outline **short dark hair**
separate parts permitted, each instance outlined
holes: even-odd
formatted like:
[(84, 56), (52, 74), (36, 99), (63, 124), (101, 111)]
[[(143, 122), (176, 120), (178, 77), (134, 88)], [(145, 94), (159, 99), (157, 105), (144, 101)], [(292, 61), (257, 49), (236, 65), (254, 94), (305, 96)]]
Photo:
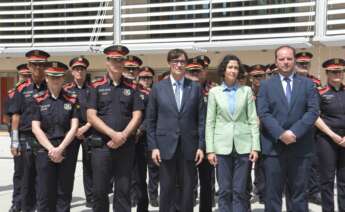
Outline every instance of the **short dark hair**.
[(239, 66), (239, 72), (237, 78), (237, 79), (242, 78), (243, 78), (244, 74), (244, 69), (240, 60), (237, 56), (233, 55), (226, 55), (218, 66), (217, 70), (219, 77), (223, 78), (226, 70), (227, 65), (231, 60), (236, 61), (238, 62)]
[(291, 46), (287, 45), (281, 45), (283, 46), (279, 46), (276, 50), (275, 48), (275, 61), (277, 59), (277, 55), (278, 51), (282, 50), (280, 49), (286, 48), (291, 49), (293, 52), (293, 57), (295, 58), (296, 53), (296, 49)]
[(167, 61), (170, 62), (172, 60), (176, 59), (182, 55), (184, 55), (187, 62), (188, 58), (188, 56), (186, 52), (184, 50), (180, 49), (173, 49), (169, 51), (167, 57)]

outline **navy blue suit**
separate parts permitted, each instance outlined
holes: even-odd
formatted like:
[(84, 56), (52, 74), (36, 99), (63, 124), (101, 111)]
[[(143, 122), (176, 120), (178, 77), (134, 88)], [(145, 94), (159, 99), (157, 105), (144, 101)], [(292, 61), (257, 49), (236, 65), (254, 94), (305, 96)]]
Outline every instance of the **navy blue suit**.
[[(314, 152), (313, 126), (319, 114), (319, 101), (317, 91), (313, 83), (310, 79), (295, 74), (293, 78), (292, 94), (290, 104), (288, 104), (279, 74), (262, 82), (257, 99), (258, 113), (262, 125), (261, 142), (262, 153), (264, 156), (264, 164), (266, 181), (271, 183), (266, 184), (265, 199), (265, 208), (267, 212), (274, 212), (281, 211), (282, 192), (285, 182), (291, 191), (292, 211), (296, 212), (303, 211), (308, 211), (306, 194), (308, 178), (310, 170), (310, 159)], [(296, 136), (296, 142), (289, 145), (284, 144), (279, 138), (282, 133), (287, 130), (291, 130)]]
[[(193, 210), (193, 189), (196, 177), (196, 167), (194, 161), (197, 149), (205, 149), (204, 130), (204, 106), (201, 86), (197, 83), (185, 78), (183, 86), (183, 92), (180, 112), (178, 109), (170, 77), (157, 83), (153, 87), (150, 95), (146, 113), (148, 146), (150, 150), (159, 149), (162, 161), (160, 168), (161, 191), (160, 202), (160, 211), (165, 212), (175, 211), (175, 204), (180, 206), (181, 211), (186, 212)], [(177, 195), (176, 182), (181, 186), (181, 194), (178, 195), (181, 202), (176, 202), (172, 201), (172, 196)]]

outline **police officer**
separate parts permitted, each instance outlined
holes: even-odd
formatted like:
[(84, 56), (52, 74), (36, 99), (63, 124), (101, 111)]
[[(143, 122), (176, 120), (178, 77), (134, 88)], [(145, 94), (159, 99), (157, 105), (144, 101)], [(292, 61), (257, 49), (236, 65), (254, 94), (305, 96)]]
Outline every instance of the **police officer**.
[[(21, 182), (23, 174), (23, 158), (21, 153), (19, 151), (19, 154), (13, 157), (14, 164), (13, 183), (12, 205), (9, 211), (12, 212), (20, 211), (21, 209), (21, 199), (20, 194), (21, 186)], [(4, 116), (5, 122), (8, 126), (8, 131), (11, 136), (12, 129), (11, 126), (12, 114), (8, 112), (10, 111), (8, 109), (14, 96), (15, 92), (15, 88), (8, 90), (7, 100), (6, 98), (4, 109), (5, 107)], [(31, 77), (31, 71), (28, 69), (27, 64), (22, 64), (17, 66), (18, 76), (18, 81), (21, 82), (26, 80)], [(21, 149), (20, 145), (18, 149)]]
[[(321, 203), (320, 183), (319, 170), (319, 165), (317, 157), (315, 156), (312, 161), (311, 173), (310, 176), (308, 186), (308, 200), (313, 203), (320, 205)], [(320, 80), (311, 74), (310, 73), (311, 62), (313, 57), (313, 55), (309, 52), (300, 52), (296, 54), (296, 67), (297, 67), (296, 71), (297, 74), (302, 75), (307, 77), (313, 81), (316, 88), (319, 89), (322, 87), (321, 82)]]
[(124, 68), (125, 68), (122, 75), (123, 75), (123, 81), (125, 84), (133, 89), (136, 89), (137, 84), (136, 77), (138, 73), (139, 68), (142, 64), (142, 60), (138, 57), (133, 55), (127, 55), (124, 60)]
[(76, 134), (76, 142), (72, 143), (77, 154), (79, 147), (80, 142), (82, 146), (83, 177), (83, 181), (84, 189), (86, 200), (86, 207), (92, 207), (92, 178), (91, 155), (91, 148), (88, 141), (91, 135), (91, 124), (87, 122), (86, 111), (86, 107), (88, 90), (90, 86), (90, 80), (88, 76), (87, 69), (89, 65), (89, 61), (85, 57), (80, 56), (72, 59), (69, 64), (73, 77), (73, 82), (64, 85), (64, 90), (72, 94), (77, 96), (80, 107), (79, 120), (79, 127)]
[(266, 67), (266, 71), (265, 69), (266, 75), (266, 79), (270, 78), (272, 75), (277, 74), (277, 68), (275, 64), (274, 63), (272, 64), (268, 64)]
[(130, 87), (124, 84), (122, 76), (124, 59), (129, 50), (124, 46), (117, 45), (108, 47), (103, 51), (107, 58), (106, 64), (107, 68), (107, 75), (93, 82), (90, 91), (87, 107), (87, 117), (92, 126), (95, 130), (92, 145), (93, 194), (94, 199), (93, 208), (94, 212), (105, 212), (109, 211), (108, 189), (110, 179), (114, 176), (115, 181), (114, 206), (116, 211), (130, 212), (131, 208), (130, 190), (131, 182), (131, 176), (134, 160), (135, 149), (134, 142), (134, 134), (141, 121), (142, 113), (144, 106), (137, 92)]
[[(123, 83), (127, 86), (131, 88), (136, 90), (138, 85), (138, 81), (137, 83), (136, 78), (139, 69), (142, 64), (142, 60), (138, 57), (133, 55), (126, 55), (125, 59), (124, 60), (124, 70), (122, 74), (123, 76)], [(140, 199), (141, 199), (141, 190), (140, 186), (138, 169), (137, 164), (137, 159), (135, 159), (134, 167), (133, 170), (132, 174), (131, 191), (131, 203), (132, 207), (135, 207)], [(137, 154), (135, 154), (135, 157), (137, 157)], [(136, 144), (136, 148), (137, 150), (137, 146)]]
[[(198, 165), (198, 173), (200, 185), (200, 191), (199, 212), (212, 212), (212, 207), (214, 200), (215, 189), (214, 182), (215, 184), (214, 175), (215, 175), (214, 171), (214, 167), (208, 162), (207, 158), (203, 158), (205, 159)], [(210, 63), (210, 58), (204, 55), (200, 55), (188, 60), (186, 67), (186, 76), (195, 81), (199, 81), (202, 87), (203, 96), (205, 105), (207, 108), (207, 103), (208, 93), (211, 88), (217, 85), (217, 84), (208, 79), (208, 74), (207, 70)], [(197, 194), (197, 183), (196, 185), (195, 191)]]
[(23, 155), (23, 174), (21, 192), (21, 207), (22, 211), (34, 211), (36, 206), (36, 179), (35, 156), (33, 153), (33, 149), (37, 144), (34, 135), (32, 134), (31, 125), (32, 118), (30, 114), (30, 106), (34, 103), (33, 95), (41, 91), (47, 90), (44, 78), (44, 72), (49, 54), (41, 50), (31, 50), (25, 54), (28, 61), (28, 67), (32, 74), (31, 78), (17, 84), (12, 102), (9, 107), (8, 111), (12, 114), (12, 138), (11, 151), (14, 156), (21, 154)]
[(345, 211), (345, 131), (345, 88), (343, 84), (345, 65), (345, 60), (337, 58), (333, 58), (324, 62), (322, 66), (325, 68), (327, 77), (327, 85), (323, 88), (319, 90), (320, 96), (320, 116), (316, 122), (316, 125), (318, 129), (316, 136), (317, 144), (317, 155), (319, 160), (322, 204), (322, 212), (335, 212), (334, 199), (334, 180), (336, 175), (337, 183), (337, 191), (338, 211), (341, 212)]
[[(148, 196), (147, 185), (146, 181), (147, 175), (148, 160), (152, 160), (150, 156), (149, 158), (146, 137), (146, 127), (145, 120), (143, 117), (143, 121), (137, 131), (136, 137), (135, 164), (136, 175), (134, 177), (136, 184), (137, 190), (136, 188), (137, 200), (137, 212), (148, 212), (148, 205), (149, 201)], [(146, 66), (139, 69), (137, 77), (138, 82), (137, 85), (137, 90), (139, 93), (140, 97), (143, 101), (146, 108), (148, 101), (148, 97), (152, 86), (155, 73), (153, 69), (147, 66)]]
[[(265, 187), (264, 174), (263, 166), (262, 161), (262, 157), (258, 157), (260, 158), (255, 162), (254, 171), (254, 186), (253, 193), (254, 195), (251, 200), (252, 203), (259, 201), (259, 203), (263, 204), (264, 192)], [(266, 79), (266, 66), (265, 66), (261, 64), (255, 64), (257, 65), (253, 65), (248, 68), (248, 72), (251, 84), (251, 86), (255, 99), (258, 94), (260, 86), (260, 82), (265, 79)], [(251, 188), (251, 178), (249, 178), (250, 182), (249, 181), (250, 184), (248, 188)], [(252, 166), (251, 168), (250, 166), (250, 172), (251, 170)]]
[(70, 211), (70, 205), (72, 197), (75, 163), (76, 165), (76, 154), (72, 143), (78, 127), (78, 114), (77, 97), (69, 94), (63, 90), (64, 75), (68, 68), (64, 63), (55, 62), (50, 62), (45, 72), (47, 85), (48, 89), (34, 95), (35, 102), (32, 107), (32, 130), (39, 143), (36, 154), (36, 166), (38, 179), (38, 211), (61, 212), (66, 212)]

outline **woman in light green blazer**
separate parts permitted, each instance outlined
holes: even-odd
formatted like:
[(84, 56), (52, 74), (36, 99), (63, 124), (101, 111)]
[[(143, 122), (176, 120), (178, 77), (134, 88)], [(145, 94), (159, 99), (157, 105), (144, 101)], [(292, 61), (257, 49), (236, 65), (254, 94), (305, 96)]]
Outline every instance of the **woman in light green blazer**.
[(257, 160), (260, 149), (258, 120), (252, 91), (250, 87), (238, 84), (238, 77), (244, 73), (239, 58), (233, 55), (229, 55), (224, 57), (218, 68), (218, 72), (224, 82), (219, 86), (212, 88), (209, 93), (208, 102), (206, 124), (206, 150), (209, 162), (216, 167), (217, 175), (217, 179), (219, 186), (219, 212), (248, 212), (248, 206), (246, 192), (247, 178), (250, 177), (250, 168), (253, 162)]

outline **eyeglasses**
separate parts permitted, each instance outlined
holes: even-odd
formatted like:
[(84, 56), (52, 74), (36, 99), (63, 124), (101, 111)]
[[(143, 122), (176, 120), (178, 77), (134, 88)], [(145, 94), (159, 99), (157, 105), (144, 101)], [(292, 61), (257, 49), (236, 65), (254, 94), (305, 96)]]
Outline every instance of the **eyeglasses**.
[(47, 63), (43, 62), (38, 63), (34, 62), (31, 62), (30, 64), (35, 67), (46, 67), (47, 65)]
[(265, 74), (256, 74), (258, 75), (253, 75), (253, 78), (264, 78), (265, 76)]
[(184, 60), (171, 60), (171, 63), (175, 65), (179, 64), (184, 66), (185, 64), (186, 66), (186, 61)]
[(338, 74), (343, 73), (345, 70), (331, 70), (333, 71), (328, 70), (328, 73), (335, 75)]
[(151, 76), (139, 76), (139, 80), (151, 80), (154, 78)]
[(201, 72), (201, 70), (199, 69), (191, 69), (193, 70), (189, 70), (187, 71), (191, 74), (197, 74)]

